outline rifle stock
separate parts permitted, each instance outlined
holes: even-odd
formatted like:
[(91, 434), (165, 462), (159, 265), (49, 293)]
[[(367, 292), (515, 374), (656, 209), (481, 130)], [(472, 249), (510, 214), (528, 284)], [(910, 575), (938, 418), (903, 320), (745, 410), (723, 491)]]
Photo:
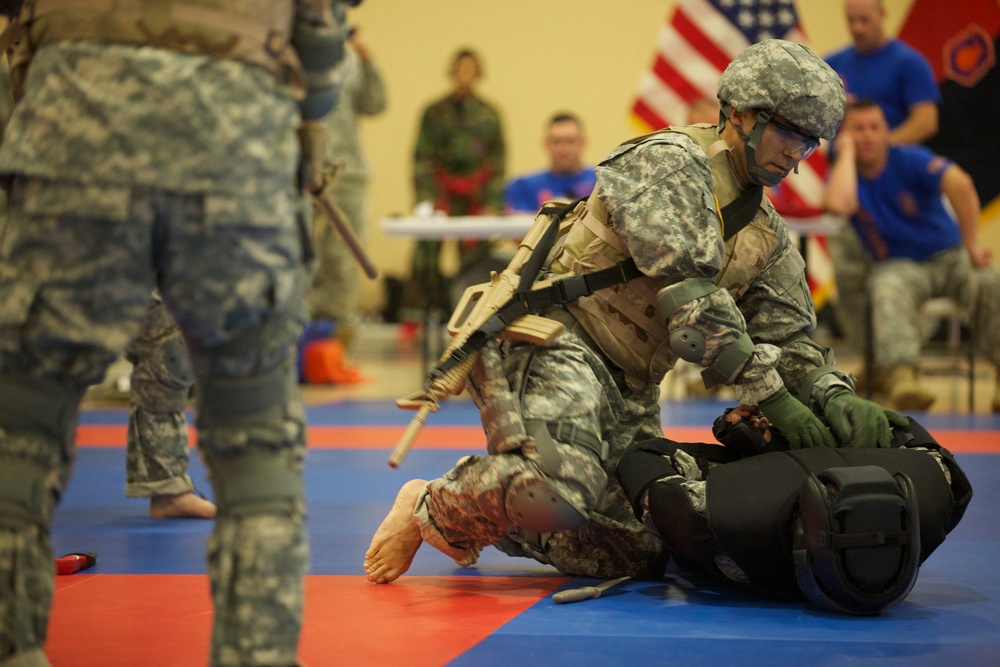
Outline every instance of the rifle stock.
[[(513, 259), (504, 271), (492, 274), (490, 282), (467, 287), (446, 327), (453, 337), (441, 356), (436, 366), (429, 374), (422, 391), (397, 400), (397, 406), (404, 409), (417, 409), (418, 411), (388, 459), (390, 467), (396, 468), (401, 463), (430, 412), (437, 411), (440, 402), (449, 396), (462, 393), (468, 375), (479, 356), (479, 351), (468, 354), (458, 363), (444, 370), (446, 362), (463, 347), (472, 335), (503, 306), (510, 301), (517, 290), (521, 279), (520, 272), (552, 222), (552, 213), (538, 213), (533, 225), (519, 245)], [(519, 318), (501, 332), (499, 337), (520, 339), (543, 345), (551, 342), (564, 329), (561, 323), (540, 316), (528, 314)], [(568, 231), (568, 225), (560, 226), (559, 236)]]

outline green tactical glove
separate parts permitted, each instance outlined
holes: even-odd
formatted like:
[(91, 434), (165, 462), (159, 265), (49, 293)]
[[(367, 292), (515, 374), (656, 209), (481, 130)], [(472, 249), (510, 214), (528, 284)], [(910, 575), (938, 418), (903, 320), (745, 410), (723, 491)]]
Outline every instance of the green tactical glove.
[(904, 426), (909, 423), (903, 415), (887, 409), (871, 401), (859, 397), (851, 391), (845, 390), (835, 394), (828, 399), (824, 408), (824, 414), (829, 425), (839, 442), (846, 446), (861, 448), (891, 447), (891, 426)]
[(837, 446), (834, 436), (830, 431), (809, 408), (792, 396), (785, 387), (759, 403), (760, 410), (788, 440), (791, 448), (796, 449), (820, 446), (833, 447)]

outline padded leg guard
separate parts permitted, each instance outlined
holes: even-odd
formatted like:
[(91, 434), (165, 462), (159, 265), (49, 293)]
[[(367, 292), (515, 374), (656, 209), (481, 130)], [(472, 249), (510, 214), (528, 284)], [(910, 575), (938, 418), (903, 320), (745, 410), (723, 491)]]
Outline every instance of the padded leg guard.
[(825, 609), (853, 615), (874, 615), (905, 598), (915, 583), (919, 567), (920, 543), (919, 515), (913, 483), (905, 474), (892, 475), (879, 466), (834, 467), (805, 479), (799, 495), (799, 514), (794, 527), (793, 552), (797, 580), (802, 591), (812, 602)]
[(648, 488), (658, 479), (680, 474), (664, 455), (676, 448), (675, 444), (663, 439), (656, 439), (632, 445), (622, 456), (617, 467), (617, 476), (631, 504), (634, 514), (639, 521), (643, 520), (644, 509), (642, 503), (643, 497)]
[(300, 458), (291, 448), (272, 450), (259, 447), (247, 447), (243, 452), (226, 455), (206, 455), (205, 459), (210, 469), (219, 516), (244, 516), (259, 514), (279, 514), (289, 516), (302, 516), (305, 510), (305, 495)]
[(686, 491), (681, 484), (685, 481), (681, 476), (652, 484), (648, 491), (648, 504), (650, 516), (655, 527), (678, 561), (686, 566), (723, 578), (728, 578), (726, 574), (720, 571), (716, 563), (722, 553), (720, 545), (712, 533), (706, 516), (694, 508)]
[(76, 423), (77, 415), (84, 391), (42, 380), (22, 376), (8, 375), (0, 378), (0, 428), (9, 431), (39, 435), (56, 443), (62, 451), (71, 440)]

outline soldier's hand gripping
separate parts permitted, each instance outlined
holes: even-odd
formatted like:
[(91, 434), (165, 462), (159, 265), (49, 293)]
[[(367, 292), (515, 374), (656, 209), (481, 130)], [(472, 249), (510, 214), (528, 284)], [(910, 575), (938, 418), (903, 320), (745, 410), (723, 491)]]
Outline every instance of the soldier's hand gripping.
[(792, 449), (796, 449), (819, 446), (836, 447), (837, 444), (833, 434), (810, 409), (791, 395), (785, 387), (759, 403), (759, 407), (768, 420), (784, 434)]
[(891, 426), (906, 426), (909, 422), (903, 415), (887, 409), (871, 401), (864, 399), (846, 389), (835, 394), (828, 399), (824, 407), (824, 415), (838, 441), (845, 446), (863, 448), (890, 447), (892, 439)]

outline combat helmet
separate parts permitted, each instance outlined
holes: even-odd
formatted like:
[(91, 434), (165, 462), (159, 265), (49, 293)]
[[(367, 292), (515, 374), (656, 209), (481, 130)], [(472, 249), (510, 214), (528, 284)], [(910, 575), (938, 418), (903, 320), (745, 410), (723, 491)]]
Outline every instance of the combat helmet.
[(758, 168), (755, 161), (755, 152), (766, 125), (774, 115), (780, 115), (818, 143), (820, 137), (829, 140), (833, 138), (843, 118), (846, 100), (843, 83), (833, 69), (806, 46), (784, 40), (772, 39), (752, 45), (734, 59), (720, 77), (718, 88), (720, 104), (720, 129), (729, 118), (731, 110), (761, 110), (756, 127), (749, 135), (742, 135), (748, 149), (747, 156), (751, 176), (761, 185), (775, 185), (781, 178)]
[(722, 104), (737, 109), (763, 109), (782, 116), (812, 136), (829, 140), (833, 138), (843, 117), (846, 99), (842, 81), (831, 67), (806, 46), (784, 40), (772, 39), (752, 45), (734, 59), (719, 78), (718, 96)]

